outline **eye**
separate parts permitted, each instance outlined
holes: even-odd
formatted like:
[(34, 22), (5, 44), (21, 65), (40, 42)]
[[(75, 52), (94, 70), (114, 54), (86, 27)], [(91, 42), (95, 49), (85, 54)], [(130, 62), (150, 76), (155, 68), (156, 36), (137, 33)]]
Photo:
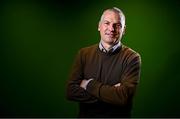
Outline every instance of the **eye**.
[(121, 24), (117, 24), (117, 27), (122, 27), (122, 25)]
[(109, 25), (109, 22), (104, 22), (105, 25)]
[(114, 24), (113, 27), (116, 28), (121, 28), (121, 24), (117, 23), (119, 24)]

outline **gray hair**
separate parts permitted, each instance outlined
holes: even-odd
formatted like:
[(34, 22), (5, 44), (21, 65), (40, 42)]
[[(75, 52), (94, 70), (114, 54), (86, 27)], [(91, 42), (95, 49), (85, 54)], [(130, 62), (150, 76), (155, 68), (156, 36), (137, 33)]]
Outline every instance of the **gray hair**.
[(100, 19), (100, 23), (102, 21), (104, 17), (104, 13), (107, 11), (111, 11), (119, 14), (120, 18), (120, 21), (123, 29), (125, 25), (125, 16), (123, 12), (121, 12), (123, 11), (116, 7), (112, 7), (114, 8), (110, 8), (105, 10), (104, 11)]

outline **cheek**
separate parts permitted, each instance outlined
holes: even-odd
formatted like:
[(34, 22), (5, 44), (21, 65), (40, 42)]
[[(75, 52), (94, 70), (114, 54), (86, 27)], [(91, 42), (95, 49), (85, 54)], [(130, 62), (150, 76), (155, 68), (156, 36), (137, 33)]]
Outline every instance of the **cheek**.
[(107, 28), (105, 27), (101, 27), (100, 29), (101, 33), (102, 33), (106, 32)]
[(106, 30), (107, 28), (107, 26), (103, 25), (101, 27), (102, 30)]
[(122, 30), (121, 29), (117, 29), (117, 34), (121, 34)]

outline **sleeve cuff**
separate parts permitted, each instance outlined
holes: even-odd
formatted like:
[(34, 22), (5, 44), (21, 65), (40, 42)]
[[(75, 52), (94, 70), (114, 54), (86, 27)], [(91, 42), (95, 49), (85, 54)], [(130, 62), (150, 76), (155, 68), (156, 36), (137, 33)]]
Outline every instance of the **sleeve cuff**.
[(86, 89), (87, 91), (88, 92), (94, 96), (98, 98), (99, 98), (100, 94), (100, 89), (102, 85), (103, 84), (95, 80), (91, 80), (88, 84)]

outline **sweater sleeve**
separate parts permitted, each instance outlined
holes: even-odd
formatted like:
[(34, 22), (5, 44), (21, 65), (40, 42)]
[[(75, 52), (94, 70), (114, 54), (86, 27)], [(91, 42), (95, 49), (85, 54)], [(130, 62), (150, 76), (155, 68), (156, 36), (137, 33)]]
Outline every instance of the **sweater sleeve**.
[(104, 85), (104, 84), (96, 80), (91, 80), (87, 86), (87, 91), (91, 94), (98, 98), (98, 99), (108, 103), (122, 105), (126, 105), (132, 98), (135, 92), (137, 84), (138, 84), (140, 77), (140, 69), (141, 61), (140, 56), (139, 54), (135, 54), (128, 59), (126, 67), (122, 76), (120, 80), (121, 85), (117, 87), (108, 85)]
[(80, 86), (81, 81), (84, 79), (83, 72), (83, 65), (81, 51), (79, 51), (76, 57), (75, 61), (71, 70), (71, 71), (67, 85), (67, 90), (66, 95), (68, 100), (69, 100), (85, 103), (92, 103), (97, 101), (97, 98), (93, 96), (85, 90), (82, 88)]

